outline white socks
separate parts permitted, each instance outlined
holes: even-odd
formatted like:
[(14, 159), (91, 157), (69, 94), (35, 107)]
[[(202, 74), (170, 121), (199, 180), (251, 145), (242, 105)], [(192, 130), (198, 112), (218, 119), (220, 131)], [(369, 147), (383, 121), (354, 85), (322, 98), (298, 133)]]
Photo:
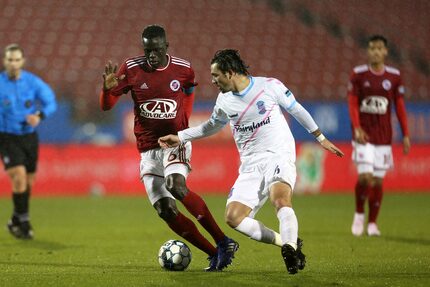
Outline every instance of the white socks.
[(272, 244), (279, 246), (283, 246), (282, 245), (281, 235), (263, 225), (262, 223), (254, 219), (249, 217), (245, 217), (239, 225), (235, 229), (240, 232), (248, 236), (252, 239), (265, 243)]
[(280, 232), (283, 244), (287, 244), (291, 245), (295, 249), (297, 249), (298, 227), (298, 223), (297, 218), (294, 211), (291, 207), (282, 207), (277, 214), (280, 224)]
[(278, 211), (277, 216), (279, 220), (280, 234), (270, 229), (265, 226), (261, 222), (249, 217), (245, 217), (239, 225), (235, 229), (240, 232), (250, 237), (251, 239), (265, 243), (281, 246), (284, 244), (289, 244), (295, 249), (297, 249), (298, 226), (298, 222), (295, 213), (293, 209), (289, 207), (283, 207)]

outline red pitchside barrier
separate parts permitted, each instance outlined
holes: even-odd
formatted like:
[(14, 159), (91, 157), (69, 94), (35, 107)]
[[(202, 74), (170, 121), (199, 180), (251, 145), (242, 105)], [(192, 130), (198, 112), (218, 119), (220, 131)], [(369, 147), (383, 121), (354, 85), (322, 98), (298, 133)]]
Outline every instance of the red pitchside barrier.
[[(139, 163), (140, 157), (133, 144), (109, 147), (73, 145), (59, 146), (45, 145), (41, 146), (39, 167), (34, 191), (34, 195), (85, 195), (91, 193), (122, 194), (126, 195), (137, 194), (144, 194), (144, 188), (139, 179)], [(298, 179), (295, 192), (352, 192), (356, 179), (356, 173), (355, 168), (351, 161), (351, 147), (348, 143), (339, 145), (346, 154), (344, 158), (338, 158), (321, 150), (317, 144), (305, 143), (298, 145), (297, 159)], [(200, 193), (217, 193), (227, 195), (237, 176), (239, 161), (236, 149), (234, 144), (217, 145), (198, 141), (193, 146), (193, 153), (192, 162), (193, 170), (189, 178), (189, 187), (193, 190)], [(394, 146), (395, 169), (388, 173), (385, 182), (386, 190), (403, 191), (430, 192), (430, 145), (418, 145), (413, 147), (411, 153), (407, 156), (403, 156), (401, 146)], [(11, 188), (5, 172), (0, 172), (0, 196), (9, 196)]]

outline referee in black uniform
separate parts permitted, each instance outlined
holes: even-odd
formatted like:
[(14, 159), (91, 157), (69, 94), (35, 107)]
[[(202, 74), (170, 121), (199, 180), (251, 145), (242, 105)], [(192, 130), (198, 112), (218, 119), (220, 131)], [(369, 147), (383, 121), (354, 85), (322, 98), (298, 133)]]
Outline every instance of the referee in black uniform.
[(30, 223), (29, 212), (29, 198), (35, 175), (38, 157), (38, 137), (35, 129), (44, 118), (52, 114), (56, 109), (55, 95), (50, 87), (37, 76), (22, 69), (25, 61), (23, 48), (16, 44), (11, 44), (4, 49), (3, 56), (4, 71), (0, 72), (0, 155), (7, 174), (11, 181), (14, 207), (13, 213), (7, 225), (8, 229), (13, 236), (22, 239), (33, 239), (33, 231)]

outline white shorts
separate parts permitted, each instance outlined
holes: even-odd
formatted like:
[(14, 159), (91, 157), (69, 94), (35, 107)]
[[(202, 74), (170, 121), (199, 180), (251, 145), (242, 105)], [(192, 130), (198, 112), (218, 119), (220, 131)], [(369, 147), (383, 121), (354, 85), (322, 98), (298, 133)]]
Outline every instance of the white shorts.
[(268, 198), (270, 189), (273, 184), (277, 182), (283, 182), (289, 184), (293, 190), (296, 180), (296, 168), (293, 160), (288, 157), (279, 155), (272, 158), (266, 158), (258, 164), (256, 164), (251, 166), (241, 165), (239, 176), (230, 191), (227, 202), (227, 205), (234, 201), (239, 202), (251, 208), (252, 210), (249, 216), (253, 217), (264, 204)]
[(177, 173), (182, 174), (186, 179), (191, 170), (190, 162), (192, 147), (190, 142), (186, 143), (174, 148), (161, 149), (161, 148), (151, 150), (141, 153), (140, 170), (140, 179), (144, 184), (149, 199), (152, 205), (160, 199), (166, 197), (174, 199), (173, 195), (165, 188), (165, 177), (171, 174)]
[(358, 174), (366, 173), (370, 173), (374, 175), (373, 176), (382, 178), (386, 175), (387, 170), (393, 168), (393, 161), (392, 150), (391, 145), (376, 145), (368, 143), (363, 145), (354, 141), (352, 142), (353, 148), (352, 158), (357, 167)]

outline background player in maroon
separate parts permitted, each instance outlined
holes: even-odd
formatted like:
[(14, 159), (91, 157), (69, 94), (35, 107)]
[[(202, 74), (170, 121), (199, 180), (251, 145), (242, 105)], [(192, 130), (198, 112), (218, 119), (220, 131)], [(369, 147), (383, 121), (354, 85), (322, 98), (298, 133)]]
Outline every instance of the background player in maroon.
[(388, 54), (387, 41), (383, 36), (375, 35), (368, 40), (368, 56), (369, 64), (358, 66), (353, 69), (348, 88), (349, 109), (353, 133), (353, 158), (359, 174), (355, 189), (356, 208), (352, 226), (352, 233), (356, 236), (362, 235), (364, 231), (364, 205), (367, 198), (369, 202), (369, 211), (367, 231), (368, 236), (380, 236), (380, 232), (376, 222), (381, 204), (383, 191), (383, 179), (387, 170), (393, 166), (391, 146), (392, 140), (391, 111), (394, 103), (397, 116), (403, 135), (403, 150), (406, 155), (410, 149), (410, 143), (408, 132), (406, 111), (404, 101), (404, 89), (399, 70), (384, 64), (385, 58)]
[[(167, 150), (160, 149), (157, 138), (170, 133), (176, 134), (180, 130), (187, 128), (193, 101), (193, 90), (195, 85), (194, 72), (188, 61), (167, 54), (168, 44), (164, 28), (157, 25), (150, 25), (145, 28), (142, 34), (142, 41), (144, 49), (144, 55), (129, 58), (120, 66), (119, 71), (109, 62), (105, 69), (103, 89), (100, 96), (102, 110), (108, 110), (113, 107), (121, 95), (130, 92), (134, 103), (134, 131), (137, 141), (137, 148), (141, 154), (140, 173), (141, 180), (144, 184), (149, 199), (160, 216), (172, 230), (209, 255), (210, 264), (206, 271), (221, 270), (230, 264), (238, 247), (237, 243), (224, 235), (201, 197), (187, 188), (186, 183), (186, 178), (190, 171), (191, 145), (187, 144)], [(180, 200), (186, 208), (210, 234), (217, 244), (217, 249), (200, 233), (194, 223), (180, 212), (177, 208), (175, 199)]]

